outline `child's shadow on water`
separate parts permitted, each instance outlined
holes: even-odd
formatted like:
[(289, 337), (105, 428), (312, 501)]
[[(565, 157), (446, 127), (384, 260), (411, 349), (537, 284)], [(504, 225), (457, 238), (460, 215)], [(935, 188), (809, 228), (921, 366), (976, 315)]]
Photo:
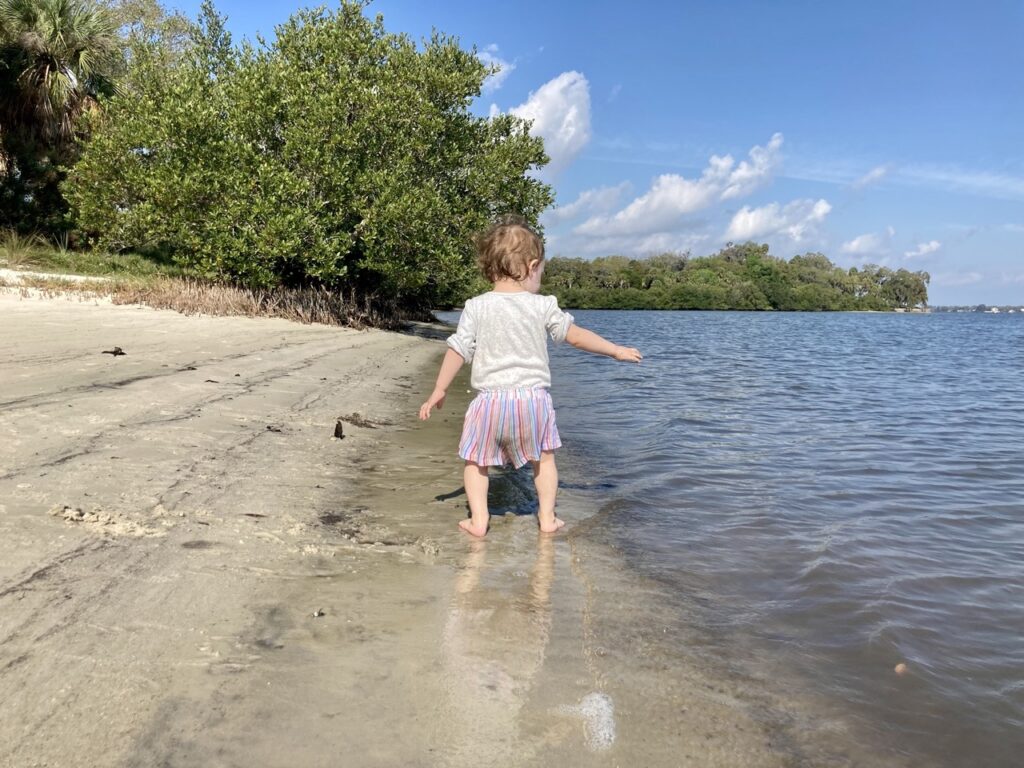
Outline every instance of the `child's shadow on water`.
[(462, 487), (448, 493), (439, 494), (434, 497), (434, 500), (438, 502), (442, 502), (465, 495), (465, 489)]
[(506, 467), (496, 472), (492, 471), (488, 495), (488, 507), (491, 515), (501, 517), (506, 515), (521, 516), (530, 516), (537, 513), (537, 500), (532, 471), (529, 464), (519, 469)]
[[(515, 470), (510, 466), (491, 470), (488, 494), (488, 507), (491, 515), (500, 517), (506, 515), (529, 516), (537, 513), (537, 500), (533, 482), (533, 475), (529, 464)], [(460, 487), (449, 492), (436, 495), (433, 499), (439, 503), (465, 495), (465, 489)], [(468, 502), (466, 508), (469, 517)]]

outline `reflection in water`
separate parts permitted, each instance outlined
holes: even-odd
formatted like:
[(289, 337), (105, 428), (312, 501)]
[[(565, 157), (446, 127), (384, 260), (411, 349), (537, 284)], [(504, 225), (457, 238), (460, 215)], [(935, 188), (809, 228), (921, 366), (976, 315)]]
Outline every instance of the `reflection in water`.
[(554, 542), (552, 537), (541, 534), (538, 538), (536, 558), (525, 584), (499, 564), (491, 563), (491, 570), (510, 581), (511, 587), (491, 586), (485, 577), (488, 541), (473, 541), (463, 568), (456, 579), (452, 606), (445, 629), (443, 651), (451, 716), (451, 765), (478, 764), (482, 758), (493, 762), (496, 755), (511, 756), (515, 745), (517, 757), (522, 758), (522, 744), (517, 744), (518, 717), (532, 689), (536, 674), (543, 664), (551, 626), (550, 592), (554, 569)]

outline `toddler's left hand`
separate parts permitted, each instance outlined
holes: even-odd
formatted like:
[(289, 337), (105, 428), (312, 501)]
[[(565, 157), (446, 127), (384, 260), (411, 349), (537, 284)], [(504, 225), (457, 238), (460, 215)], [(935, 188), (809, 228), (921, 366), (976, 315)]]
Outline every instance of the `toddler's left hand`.
[(617, 346), (614, 355), (615, 360), (625, 362), (634, 362), (639, 363), (643, 358), (642, 354), (635, 348), (621, 346)]
[(425, 420), (429, 419), (431, 410), (436, 407), (439, 411), (442, 407), (446, 397), (446, 392), (443, 390), (435, 389), (431, 394), (427, 401), (421, 407), (419, 413), (420, 420)]

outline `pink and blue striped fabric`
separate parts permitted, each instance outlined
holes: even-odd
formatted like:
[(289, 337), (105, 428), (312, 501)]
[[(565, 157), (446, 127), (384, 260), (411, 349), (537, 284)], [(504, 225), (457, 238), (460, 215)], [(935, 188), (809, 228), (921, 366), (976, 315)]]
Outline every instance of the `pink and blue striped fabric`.
[(458, 454), (466, 460), (482, 466), (502, 466), (509, 462), (516, 468), (540, 459), (541, 452), (562, 447), (555, 420), (555, 413), (549, 392), (545, 387), (482, 391), (474, 399), (467, 410)]

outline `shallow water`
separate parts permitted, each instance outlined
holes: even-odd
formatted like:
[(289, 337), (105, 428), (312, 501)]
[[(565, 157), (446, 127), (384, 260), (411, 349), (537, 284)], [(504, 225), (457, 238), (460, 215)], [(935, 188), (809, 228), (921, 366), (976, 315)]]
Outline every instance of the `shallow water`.
[[(589, 497), (595, 514), (584, 535), (619, 550), (630, 567), (671, 587), (676, 609), (716, 636), (715, 653), (786, 691), (812, 695), (823, 716), (889, 753), (931, 765), (1016, 766), (1024, 741), (1024, 418), (1024, 316), (963, 315), (580, 312), (576, 321), (614, 340), (640, 347), (647, 358), (639, 368), (557, 347), (552, 354), (553, 394), (564, 444), (563, 494)], [(897, 663), (907, 664), (905, 676), (893, 672)]]
[[(764, 664), (793, 667), (880, 737), (948, 765), (1014, 764), (1024, 724), (1024, 409), (1024, 323), (1021, 318), (962, 315), (631, 313), (578, 313), (578, 322), (644, 349), (648, 358), (638, 370), (558, 349), (553, 359), (556, 403), (569, 448), (602, 464), (615, 508), (601, 531), (640, 569), (679, 586), (681, 599), (705, 597), (703, 616), (757, 650)], [(909, 673), (899, 678), (892, 670), (903, 661)]]

